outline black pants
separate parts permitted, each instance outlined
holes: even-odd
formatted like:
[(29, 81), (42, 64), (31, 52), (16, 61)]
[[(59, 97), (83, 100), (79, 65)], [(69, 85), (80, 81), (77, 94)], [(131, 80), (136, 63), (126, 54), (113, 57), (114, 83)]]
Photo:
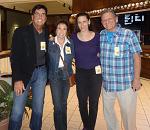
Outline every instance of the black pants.
[(81, 118), (85, 129), (86, 128), (88, 130), (94, 130), (97, 116), (98, 108), (98, 104), (101, 91), (102, 77), (102, 75), (100, 74), (96, 74), (95, 72), (95, 68), (90, 70), (82, 69), (77, 68), (76, 71), (76, 77), (77, 95), (79, 103), (79, 107)]

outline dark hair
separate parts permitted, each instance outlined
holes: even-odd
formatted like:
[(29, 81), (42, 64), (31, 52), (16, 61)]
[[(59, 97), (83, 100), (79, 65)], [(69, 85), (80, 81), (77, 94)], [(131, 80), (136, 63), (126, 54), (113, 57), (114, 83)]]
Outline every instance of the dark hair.
[(32, 16), (34, 14), (36, 10), (43, 9), (45, 10), (46, 16), (48, 11), (46, 7), (47, 6), (45, 6), (41, 4), (38, 4), (36, 5), (32, 8)]
[(56, 25), (56, 29), (58, 25), (61, 24), (65, 24), (67, 27), (67, 31), (69, 29), (68, 26), (69, 26), (68, 22), (64, 20), (61, 20), (57, 22)]
[(117, 14), (113, 11), (115, 10), (110, 9), (106, 9), (102, 11), (101, 14), (101, 18), (102, 16), (102, 15), (106, 13), (110, 13), (114, 15), (116, 18), (117, 16)]
[(67, 33), (69, 33), (69, 23), (67, 21), (63, 20), (59, 20), (56, 24), (56, 28), (57, 30), (57, 26), (60, 24), (65, 24), (67, 27)]
[[(77, 32), (81, 32), (80, 31), (78, 24), (78, 18), (81, 16), (85, 16), (89, 21), (90, 19), (90, 18), (89, 14), (88, 14), (84, 12), (80, 12), (82, 13), (78, 13), (76, 16), (75, 25), (75, 30), (73, 31)], [(90, 31), (93, 31), (92, 26), (91, 20), (90, 23), (88, 27)]]

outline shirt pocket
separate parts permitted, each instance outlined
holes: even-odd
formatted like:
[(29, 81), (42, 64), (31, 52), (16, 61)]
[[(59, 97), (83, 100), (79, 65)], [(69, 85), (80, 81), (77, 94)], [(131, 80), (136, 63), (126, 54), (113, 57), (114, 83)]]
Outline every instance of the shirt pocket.
[(119, 46), (118, 44), (119, 50), (119, 55), (115, 57), (118, 58), (124, 58), (129, 56), (129, 49), (128, 45), (124, 44), (120, 44)]

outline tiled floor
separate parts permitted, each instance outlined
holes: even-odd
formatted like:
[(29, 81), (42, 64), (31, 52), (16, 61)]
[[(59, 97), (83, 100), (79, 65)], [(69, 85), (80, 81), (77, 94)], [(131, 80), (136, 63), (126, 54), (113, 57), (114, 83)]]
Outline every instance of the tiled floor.
[[(142, 89), (138, 92), (138, 96), (137, 113), (137, 130), (150, 130), (150, 80), (145, 79), (141, 79), (143, 85)], [(71, 88), (68, 100), (68, 130), (81, 130), (82, 128), (82, 124), (78, 108), (78, 103), (76, 95), (76, 87), (72, 87), (74, 88)], [(48, 85), (46, 88), (46, 93), (44, 109), (43, 120), (43, 125), (42, 130), (55, 130), (54, 126), (53, 115), (53, 108), (50, 90)], [(95, 130), (106, 130), (106, 126), (105, 121), (103, 116), (102, 105), (101, 96), (100, 99), (99, 108), (96, 126)], [(124, 130), (122, 124), (121, 118), (117, 101), (116, 100), (115, 109), (117, 113), (117, 116), (120, 123), (120, 130)], [(23, 121), (23, 123), (22, 130), (29, 130), (28, 125), (30, 120), (25, 117)]]

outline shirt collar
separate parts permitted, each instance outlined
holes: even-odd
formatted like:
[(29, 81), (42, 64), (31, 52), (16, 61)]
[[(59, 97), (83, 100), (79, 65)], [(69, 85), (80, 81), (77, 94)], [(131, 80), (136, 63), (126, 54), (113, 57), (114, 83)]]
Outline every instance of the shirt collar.
[[(117, 24), (115, 31), (113, 34), (114, 35), (119, 35), (121, 27), (121, 25), (119, 24)], [(105, 29), (105, 30), (106, 35), (108, 31)]]
[[(68, 43), (70, 43), (70, 42), (66, 36), (65, 39), (64, 45)], [(59, 46), (59, 43), (57, 39), (57, 36), (55, 36), (55, 44), (56, 42)]]

